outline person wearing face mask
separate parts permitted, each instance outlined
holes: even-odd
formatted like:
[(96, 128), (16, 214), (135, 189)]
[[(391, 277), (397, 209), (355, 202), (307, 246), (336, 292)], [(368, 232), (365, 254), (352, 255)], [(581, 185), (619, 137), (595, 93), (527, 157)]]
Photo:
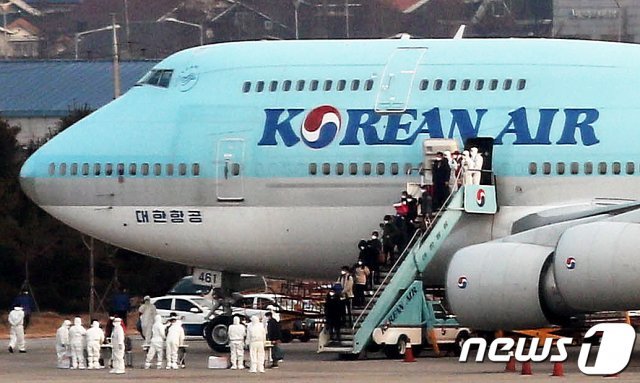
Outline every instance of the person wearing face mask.
[(465, 150), (464, 149), (462, 156), (461, 164), (463, 175), (463, 183), (464, 185), (468, 185), (472, 184), (472, 175), (470, 169), (473, 167), (472, 162), (469, 151)]
[(64, 320), (60, 328), (56, 332), (56, 350), (58, 363), (57, 364), (58, 368), (70, 368), (70, 358), (69, 329), (72, 323), (68, 320)]
[(395, 245), (394, 242), (394, 238), (396, 234), (397, 229), (393, 223), (390, 215), (386, 215), (383, 221), (380, 225), (383, 231), (382, 240), (382, 249), (384, 261), (385, 265), (386, 264), (390, 263), (393, 256), (394, 249)]
[(471, 173), (471, 183), (475, 185), (479, 185), (481, 181), (481, 177), (482, 173), (481, 172), (483, 165), (484, 161), (481, 152), (480, 154), (475, 146), (470, 149), (470, 164), (469, 169)]
[(446, 160), (449, 166), (451, 171), (450, 172), (449, 185), (454, 191), (457, 190), (455, 180), (456, 175), (457, 171), (457, 163), (453, 156), (453, 154), (449, 151), (445, 151), (443, 156), (445, 161)]
[(228, 331), (230, 349), (231, 369), (244, 369), (244, 351), (246, 332), (246, 327), (241, 322), (240, 317), (236, 315), (233, 318), (233, 324), (229, 326)]
[(394, 204), (393, 206), (396, 210), (396, 214), (403, 217), (406, 217), (409, 212), (409, 207), (407, 203), (408, 194), (407, 191), (402, 191), (400, 201)]
[(156, 366), (159, 370), (162, 366), (164, 351), (165, 347), (166, 333), (166, 327), (162, 321), (162, 316), (157, 314), (154, 319), (154, 323), (152, 327), (152, 334), (150, 340), (149, 348), (147, 353), (145, 365), (144, 369), (149, 369), (151, 366), (151, 362), (155, 356), (156, 358)]
[(382, 250), (382, 243), (380, 242), (379, 235), (378, 231), (373, 231), (371, 235), (371, 239), (367, 242), (369, 249), (369, 261), (364, 264), (369, 268), (371, 272), (370, 285), (370, 289), (373, 289), (373, 283), (379, 284), (380, 282), (379, 271), (380, 261)]
[(105, 339), (104, 332), (100, 327), (99, 322), (94, 320), (91, 325), (91, 327), (87, 330), (86, 335), (88, 362), (87, 369), (103, 369), (99, 362), (100, 352), (100, 348)]
[(433, 199), (430, 191), (427, 185), (421, 185), (421, 196), (419, 200), (420, 209), (420, 213), (423, 219), (423, 230), (430, 224), (433, 212)]
[(354, 287), (354, 308), (363, 308), (365, 301), (365, 291), (367, 288), (367, 283), (369, 278), (370, 272), (369, 268), (359, 259), (354, 269), (355, 282)]
[(368, 262), (368, 258), (369, 254), (367, 241), (363, 239), (361, 239), (358, 244), (359, 255), (358, 256), (358, 260), (361, 261), (366, 264)]
[(412, 237), (415, 231), (416, 227), (416, 219), (418, 215), (418, 204), (417, 199), (412, 196), (414, 195), (408, 194), (407, 199), (408, 212), (406, 216), (407, 235), (410, 239)]
[(264, 346), (266, 339), (266, 331), (264, 326), (257, 315), (251, 316), (251, 322), (247, 328), (246, 343), (249, 344), (250, 356), (250, 368), (249, 372), (254, 373), (259, 372), (264, 374), (265, 351)]
[(449, 184), (451, 169), (448, 163), (444, 158), (442, 152), (437, 152), (435, 161), (432, 166), (432, 178), (434, 190), (433, 203), (434, 212), (440, 209), (446, 201), (449, 194)]
[(337, 292), (333, 289), (328, 292), (326, 297), (324, 310), (325, 314), (325, 325), (331, 340), (334, 341), (340, 342), (340, 328), (342, 327), (344, 312), (344, 308)]
[(74, 320), (74, 325), (70, 327), (69, 332), (69, 341), (71, 349), (72, 363), (71, 369), (85, 369), (84, 346), (86, 334), (86, 329), (82, 325), (82, 321), (80, 317), (76, 317)]
[(462, 179), (461, 175), (462, 171), (462, 164), (463, 158), (462, 154), (458, 151), (457, 150), (452, 154), (452, 158), (455, 164), (455, 167), (452, 167), (453, 173), (453, 177), (452, 177), (455, 181), (455, 185), (456, 191), (460, 187), (462, 183)]
[(337, 283), (341, 284), (342, 288), (342, 292), (340, 298), (343, 303), (346, 322), (348, 321), (349, 325), (352, 325), (352, 302), (354, 297), (353, 290), (354, 281), (352, 276), (349, 271), (349, 267), (344, 265), (341, 269), (341, 274), (338, 278)]

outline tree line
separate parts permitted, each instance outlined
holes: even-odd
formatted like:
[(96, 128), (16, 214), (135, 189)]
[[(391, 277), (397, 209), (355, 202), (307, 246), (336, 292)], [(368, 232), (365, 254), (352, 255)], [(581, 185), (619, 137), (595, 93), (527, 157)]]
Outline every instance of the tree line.
[[(9, 310), (14, 299), (25, 285), (27, 279), (40, 310), (54, 311), (62, 313), (88, 312), (90, 291), (89, 274), (89, 251), (84, 243), (82, 234), (57, 220), (38, 207), (22, 192), (19, 182), (19, 171), (25, 160), (42, 144), (80, 119), (91, 113), (91, 109), (86, 106), (70, 110), (68, 115), (60, 119), (57, 125), (46, 138), (23, 147), (18, 144), (16, 136), (20, 129), (0, 117), (0, 276), (0, 307)], [(117, 287), (128, 288), (132, 295), (162, 295), (187, 271), (186, 267), (145, 256), (95, 241), (95, 283), (97, 293), (102, 296), (108, 289)], [(109, 298), (107, 295), (105, 309), (109, 309)]]

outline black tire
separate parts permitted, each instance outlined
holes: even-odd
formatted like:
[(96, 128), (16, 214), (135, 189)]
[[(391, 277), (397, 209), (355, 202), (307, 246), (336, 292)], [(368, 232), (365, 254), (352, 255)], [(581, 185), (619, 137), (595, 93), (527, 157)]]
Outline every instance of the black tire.
[(393, 345), (385, 345), (383, 351), (387, 358), (392, 359), (397, 359), (403, 357), (406, 351), (407, 340), (406, 336), (401, 336), (398, 340), (397, 344)]
[(462, 332), (457, 335), (453, 348), (454, 354), (458, 357), (461, 353), (464, 343), (470, 338), (469, 334), (465, 331)]
[(228, 337), (228, 326), (232, 324), (232, 316), (217, 316), (204, 326), (203, 335), (209, 346), (213, 350), (217, 352), (229, 352)]
[(282, 343), (288, 343), (292, 342), (293, 338), (293, 336), (289, 330), (282, 330), (281, 335), (281, 339)]

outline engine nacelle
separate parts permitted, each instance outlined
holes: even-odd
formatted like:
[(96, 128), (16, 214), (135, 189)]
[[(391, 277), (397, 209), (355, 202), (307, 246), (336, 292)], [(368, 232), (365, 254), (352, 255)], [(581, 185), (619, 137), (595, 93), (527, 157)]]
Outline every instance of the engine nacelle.
[(536, 328), (564, 322), (567, 318), (579, 314), (600, 311), (622, 311), (640, 308), (640, 223), (596, 222), (576, 226), (566, 230), (561, 236), (556, 249), (538, 245), (504, 242), (493, 242), (463, 248), (453, 256), (447, 274), (447, 295), (452, 309), (462, 324), (480, 330), (506, 330)]
[(596, 222), (573, 227), (564, 232), (558, 243), (554, 263), (554, 274), (558, 289), (569, 307), (578, 312), (630, 310), (640, 308), (640, 224), (615, 222)]
[(478, 330), (504, 330), (534, 328), (547, 326), (549, 322), (540, 298), (541, 292), (543, 270), (547, 269), (545, 263), (554, 250), (553, 248), (528, 244), (501, 242), (493, 242), (463, 248), (456, 253), (450, 263), (447, 274), (447, 296), (452, 309), (462, 324)]

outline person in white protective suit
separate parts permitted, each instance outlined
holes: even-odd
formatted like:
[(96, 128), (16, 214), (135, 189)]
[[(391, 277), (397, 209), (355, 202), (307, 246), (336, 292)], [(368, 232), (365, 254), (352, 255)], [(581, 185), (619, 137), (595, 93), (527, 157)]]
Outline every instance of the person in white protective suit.
[(104, 367), (100, 365), (99, 361), (101, 345), (104, 341), (105, 337), (104, 332), (100, 327), (99, 321), (93, 321), (90, 328), (86, 331), (87, 350), (88, 360), (88, 369), (100, 369)]
[(20, 353), (25, 353), (26, 351), (24, 332), (24, 320), (25, 314), (23, 308), (17, 305), (9, 314), (8, 319), (10, 326), (10, 340), (8, 348), (9, 352), (13, 353), (15, 348), (17, 347)]
[(244, 342), (246, 335), (246, 327), (242, 324), (239, 316), (234, 316), (233, 320), (233, 324), (229, 326), (228, 332), (230, 349), (231, 369), (244, 369)]
[(482, 173), (481, 172), (483, 165), (484, 160), (481, 153), (479, 153), (477, 147), (472, 147), (470, 150), (471, 165), (469, 169), (471, 172), (471, 176), (472, 184), (476, 185), (480, 185), (481, 177)]
[(113, 321), (113, 328), (111, 336), (112, 354), (112, 369), (108, 372), (116, 374), (125, 374), (125, 364), (124, 360), (125, 352), (125, 335), (124, 330), (122, 326), (122, 318), (115, 318)]
[(70, 366), (63, 363), (64, 359), (69, 357), (70, 348), (69, 341), (69, 327), (71, 326), (71, 322), (68, 320), (64, 320), (62, 324), (56, 332), (56, 342), (57, 364), (58, 368), (67, 368)]
[(259, 372), (264, 373), (265, 353), (265, 349), (266, 333), (264, 325), (259, 319), (257, 315), (251, 316), (251, 322), (247, 328), (247, 332), (246, 341), (249, 345), (250, 355), (250, 372), (254, 373)]
[(465, 150), (464, 149), (462, 156), (462, 160), (461, 164), (463, 173), (463, 184), (466, 185), (472, 184), (472, 173), (470, 170), (473, 166), (469, 151)]
[(156, 315), (152, 329), (152, 334), (150, 339), (149, 348), (147, 353), (145, 365), (145, 369), (149, 369), (151, 365), (151, 362), (155, 355), (157, 359), (157, 369), (161, 369), (163, 360), (166, 335), (165, 331), (167, 327), (162, 323), (162, 319), (161, 315)]
[(145, 346), (149, 345), (152, 337), (152, 329), (154, 325), (154, 321), (157, 311), (155, 305), (149, 300), (152, 299), (148, 296), (144, 296), (144, 302), (139, 309), (142, 334), (144, 338), (144, 344)]
[(451, 152), (447, 150), (448, 151), (444, 151), (443, 155), (445, 160), (446, 160), (449, 165), (450, 169), (450, 174), (449, 185), (451, 189), (451, 191), (456, 191), (457, 189), (456, 175), (457, 173), (458, 163), (455, 158), (454, 160), (452, 153)]
[(171, 319), (172, 323), (168, 330), (166, 339), (167, 369), (178, 369), (178, 354), (179, 348), (184, 342), (185, 335), (181, 320), (177, 320), (173, 318)]
[(69, 345), (70, 343), (72, 362), (71, 369), (85, 369), (84, 349), (86, 330), (82, 325), (82, 321), (80, 317), (76, 317), (74, 320), (74, 324), (69, 330)]

